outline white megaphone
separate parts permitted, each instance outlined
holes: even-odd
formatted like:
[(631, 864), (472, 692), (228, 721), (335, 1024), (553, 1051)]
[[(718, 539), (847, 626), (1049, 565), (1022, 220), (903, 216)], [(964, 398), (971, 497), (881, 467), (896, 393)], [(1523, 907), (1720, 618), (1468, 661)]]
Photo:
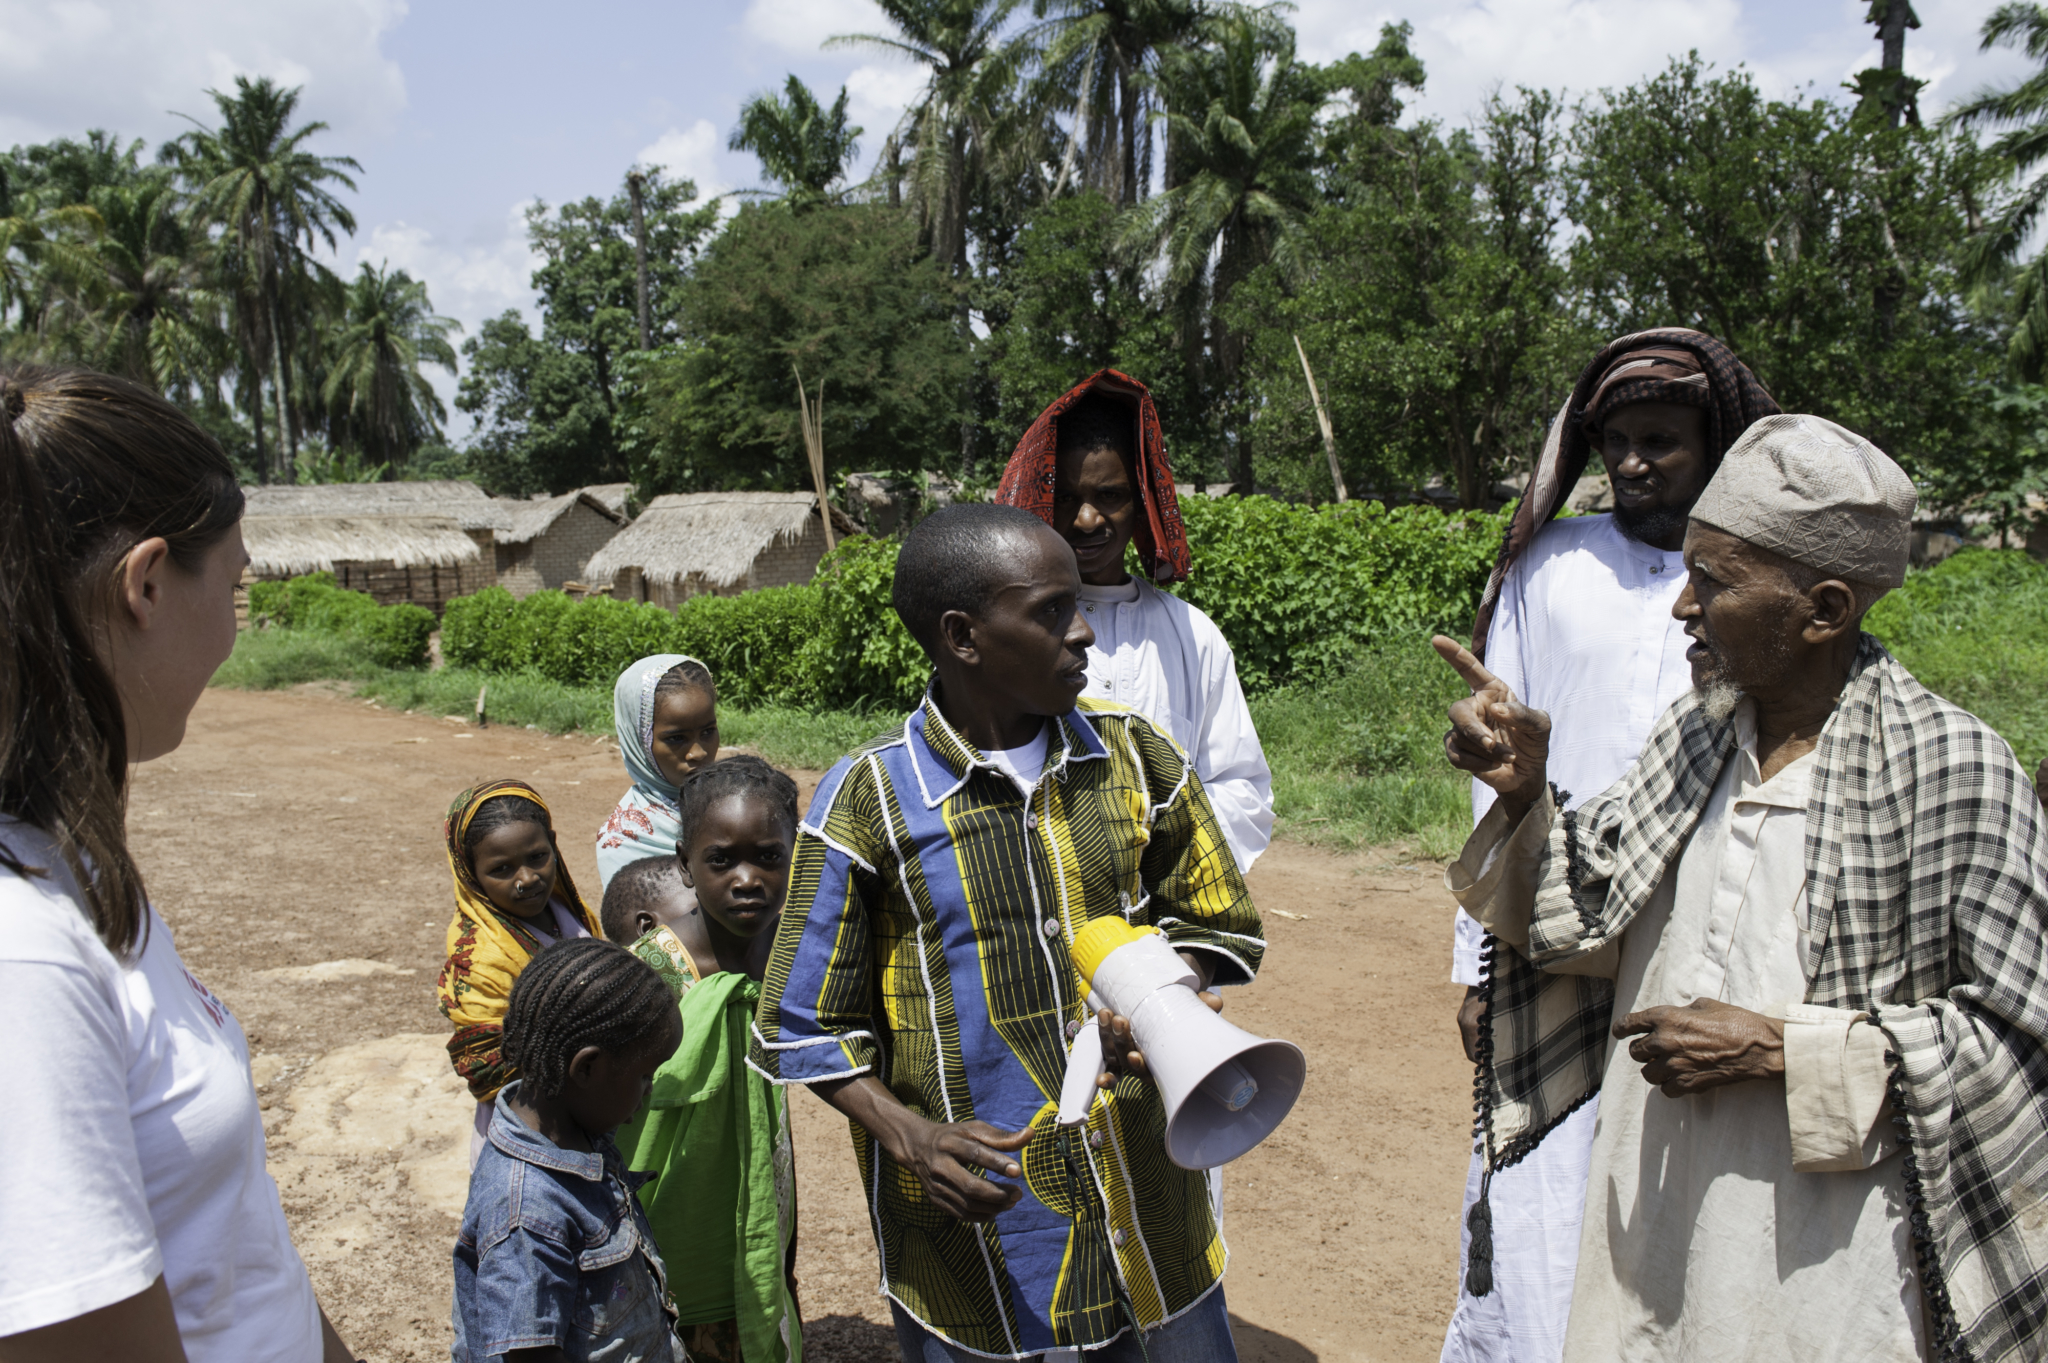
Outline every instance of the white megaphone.
[(1303, 1089), (1306, 1063), (1301, 1049), (1288, 1041), (1257, 1038), (1221, 1018), (1197, 997), (1198, 979), (1158, 929), (1134, 927), (1119, 917), (1104, 917), (1077, 932), (1069, 953), (1090, 990), (1090, 1016), (1074, 1039), (1063, 1081), (1058, 1120), (1063, 1126), (1084, 1123), (1093, 1103), (1102, 1066), (1102, 1038), (1094, 1015), (1104, 1007), (1129, 1021), (1133, 1038), (1162, 1097), (1167, 1121), (1166, 1150), (1175, 1165), (1195, 1171), (1225, 1164), (1252, 1149), (1283, 1121)]

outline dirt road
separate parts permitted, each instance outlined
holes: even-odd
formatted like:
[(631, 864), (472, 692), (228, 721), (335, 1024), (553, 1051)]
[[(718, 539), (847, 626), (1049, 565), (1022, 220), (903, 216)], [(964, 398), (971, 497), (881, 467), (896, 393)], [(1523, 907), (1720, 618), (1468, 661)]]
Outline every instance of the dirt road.
[[(466, 1185), (467, 1095), (448, 1069), (432, 989), (452, 905), (440, 821), (451, 796), (477, 779), (529, 778), (552, 802), (572, 873), (595, 893), (591, 837), (625, 783), (610, 744), (387, 712), (310, 687), (293, 693), (208, 692), (180, 751), (137, 772), (130, 830), (151, 891), (190, 967), (230, 1004), (249, 1033), (269, 1131), (271, 1165), (322, 1301), (359, 1354), (382, 1363), (446, 1359), (450, 1252)], [(1459, 991), (1446, 982), (1449, 906), (1437, 867), (1278, 843), (1264, 856), (1250, 879), (1271, 943), (1262, 980), (1230, 995), (1230, 1017), (1252, 1030), (1295, 1039), (1309, 1054), (1310, 1086), (1287, 1125), (1225, 1173), (1230, 1302), (1245, 1363), (1354, 1363), (1435, 1359), (1451, 1302), (1470, 1081), (1450, 1024)], [(896, 1357), (843, 1121), (802, 1089), (792, 1093), (802, 1204), (801, 1287), (814, 1363), (883, 1363)]]

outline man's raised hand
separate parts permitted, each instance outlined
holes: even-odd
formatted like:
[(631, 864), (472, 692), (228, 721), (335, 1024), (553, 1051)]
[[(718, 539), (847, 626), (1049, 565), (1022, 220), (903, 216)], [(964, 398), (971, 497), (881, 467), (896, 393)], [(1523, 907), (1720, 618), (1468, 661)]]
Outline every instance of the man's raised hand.
[(1451, 728), (1445, 739), (1446, 757), (1454, 767), (1470, 773), (1496, 791), (1509, 816), (1515, 820), (1540, 798), (1545, 787), (1550, 721), (1546, 714), (1523, 705), (1504, 682), (1492, 675), (1468, 649), (1444, 635), (1433, 636), (1432, 645), (1469, 686), (1473, 695), (1450, 706)]

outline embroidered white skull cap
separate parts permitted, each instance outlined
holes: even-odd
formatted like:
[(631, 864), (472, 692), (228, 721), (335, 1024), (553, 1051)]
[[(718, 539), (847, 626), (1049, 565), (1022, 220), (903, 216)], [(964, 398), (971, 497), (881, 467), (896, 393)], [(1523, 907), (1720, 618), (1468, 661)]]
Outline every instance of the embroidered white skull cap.
[(1832, 422), (1814, 415), (1784, 414), (1760, 418), (1731, 446), (1691, 513), (1691, 519), (1847, 581), (1887, 587), (1899, 587), (1908, 564), (1916, 491), (1905, 471), (1872, 443)]

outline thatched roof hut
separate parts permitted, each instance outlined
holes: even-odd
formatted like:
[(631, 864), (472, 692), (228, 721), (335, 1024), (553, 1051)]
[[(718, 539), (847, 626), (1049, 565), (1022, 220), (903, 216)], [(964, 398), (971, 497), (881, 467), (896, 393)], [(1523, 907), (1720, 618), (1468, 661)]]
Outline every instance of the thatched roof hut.
[[(566, 582), (583, 580), (588, 560), (614, 537), (627, 522), (625, 504), (630, 485), (620, 484), (583, 488), (551, 498), (500, 502), (506, 514), (506, 524), (496, 531), (495, 565), (497, 582), (520, 598), (541, 590), (560, 589)], [(617, 488), (617, 497), (607, 495)]]
[[(742, 591), (809, 581), (825, 551), (824, 528), (815, 494), (807, 492), (716, 492), (660, 496), (587, 562), (586, 579), (595, 587), (610, 581), (612, 596), (670, 606), (698, 594), (734, 595)], [(853, 523), (835, 508), (831, 510), (836, 537), (858, 533)]]
[(243, 528), (252, 558), (251, 575), (258, 579), (282, 578), (314, 571), (332, 571), (340, 586), (369, 592), (382, 604), (406, 600), (438, 611), (450, 597), (471, 593), (490, 583), (494, 568), (494, 538), (498, 528), (509, 524), (509, 514), (475, 484), (460, 479), (416, 482), (261, 487), (246, 489), (247, 508)]

